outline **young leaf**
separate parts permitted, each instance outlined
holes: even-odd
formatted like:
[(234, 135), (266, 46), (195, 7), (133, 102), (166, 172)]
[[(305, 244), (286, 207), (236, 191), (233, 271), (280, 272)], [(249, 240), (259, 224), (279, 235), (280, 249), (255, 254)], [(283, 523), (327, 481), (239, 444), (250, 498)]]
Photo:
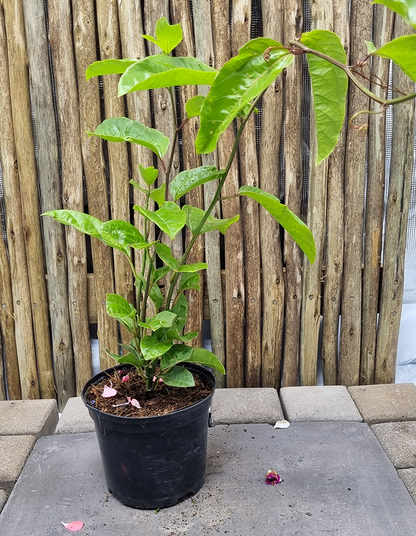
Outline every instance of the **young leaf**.
[(182, 272), (191, 273), (197, 272), (205, 269), (209, 266), (205, 263), (194, 263), (192, 264), (182, 265), (178, 267), (177, 272), (184, 273)]
[(279, 199), (272, 195), (254, 187), (248, 186), (242, 186), (239, 191), (239, 195), (245, 195), (255, 200), (267, 210), (284, 228), (296, 242), (308, 258), (313, 265), (316, 254), (314, 239), (310, 231), (303, 221), (299, 218), (285, 205), (281, 204)]
[(173, 343), (170, 341), (159, 341), (154, 335), (150, 335), (143, 338), (140, 343), (140, 348), (144, 359), (148, 360), (152, 360), (163, 355), (165, 353), (172, 347)]
[(148, 35), (142, 35), (142, 37), (150, 41), (160, 48), (165, 54), (169, 54), (182, 40), (183, 36), (181, 26), (180, 24), (172, 25), (169, 24), (164, 16), (157, 21), (155, 31), (156, 38)]
[(161, 243), (157, 243), (155, 247), (157, 253), (159, 257), (170, 269), (175, 271), (177, 269), (178, 265), (177, 261), (176, 260), (173, 256), (170, 247), (166, 245)]
[(264, 38), (259, 38), (250, 41), (240, 49), (239, 55), (226, 63), (219, 72), (212, 84), (210, 91), (203, 104), (200, 114), (201, 125), (196, 141), (196, 151), (200, 154), (210, 153), (215, 149), (220, 136), (236, 116), (238, 112), (257, 96), (261, 94), (281, 72), (285, 68), (289, 66), (293, 59), (293, 55), (289, 54), (287, 50), (275, 49), (270, 52), (270, 59), (267, 63), (262, 54), (270, 47), (284, 47), (276, 41)]
[(172, 326), (172, 324), (176, 317), (176, 314), (169, 311), (163, 311), (157, 314), (153, 317), (147, 320), (148, 324), (153, 331), (155, 331), (161, 328), (168, 328)]
[(179, 287), (179, 291), (183, 291), (191, 289), (200, 290), (199, 280), (200, 278), (200, 274), (198, 273), (183, 273), (183, 274), (180, 281)]
[(133, 208), (138, 211), (147, 219), (154, 223), (165, 233), (172, 239), (174, 239), (176, 235), (184, 226), (186, 222), (186, 216), (174, 202), (165, 202), (160, 209), (154, 212), (144, 209), (139, 206), (134, 206)]
[(160, 376), (163, 380), (165, 384), (170, 386), (177, 387), (193, 387), (195, 384), (193, 376), (188, 370), (180, 366), (175, 366), (169, 370), (165, 373)]
[(168, 352), (163, 355), (161, 361), (161, 367), (162, 371), (175, 365), (181, 362), (189, 361), (188, 360), (192, 354), (193, 348), (182, 344), (174, 344)]
[[(416, 82), (416, 35), (410, 35), (399, 37), (388, 43), (387, 43), (375, 52), (378, 56), (390, 59), (401, 68), (401, 70), (415, 82)], [(416, 14), (416, 4), (414, 8)]]
[(119, 142), (129, 142), (144, 146), (151, 150), (158, 156), (162, 158), (168, 150), (170, 140), (159, 131), (148, 127), (136, 121), (123, 117), (107, 119), (100, 124), (93, 133), (89, 132), (89, 135), (93, 135), (108, 141)]
[(186, 102), (185, 107), (186, 114), (188, 119), (198, 116), (199, 116), (201, 108), (205, 99), (205, 97), (201, 95), (195, 95), (197, 96), (191, 98)]
[(152, 275), (152, 282), (153, 284), (160, 280), (163, 277), (171, 270), (170, 266), (165, 266), (154, 270), (154, 271)]
[(186, 321), (188, 313), (188, 305), (186, 297), (182, 293), (177, 300), (176, 305), (169, 310), (173, 311), (177, 316), (174, 323), (174, 328), (179, 332), (184, 328)]
[(106, 299), (106, 304), (107, 314), (121, 323), (132, 333), (136, 332), (135, 331), (135, 325), (134, 318), (137, 312), (133, 305), (128, 302), (125, 298), (116, 294), (107, 294)]
[(137, 62), (139, 60), (127, 59), (106, 59), (108, 60), (98, 61), (93, 63), (87, 68), (86, 73), (86, 79), (88, 80), (92, 77), (110, 74), (123, 74), (127, 69), (131, 65)]
[(367, 47), (367, 51), (369, 55), (374, 53), (376, 50), (376, 48), (374, 44), (370, 41), (365, 41)]
[(142, 177), (146, 184), (150, 187), (154, 183), (158, 176), (158, 170), (156, 169), (152, 166), (145, 168), (140, 164), (139, 165), (139, 170)]
[(164, 302), (164, 297), (158, 285), (154, 284), (151, 288), (149, 294), (149, 296), (151, 300), (154, 304), (156, 309), (157, 310), (161, 308)]
[[(348, 77), (342, 69), (312, 54), (307, 54), (308, 65), (311, 78), (313, 102), (315, 113), (318, 145), (317, 158), (317, 165), (331, 154), (337, 143), (344, 120), (345, 114), (345, 99), (348, 87)], [(344, 64), (346, 63), (346, 54), (339, 37), (335, 34), (326, 30), (316, 30), (302, 34), (301, 42), (308, 47), (325, 54)]]
[(215, 78), (217, 71), (204, 63), (192, 57), (175, 57), (160, 55), (156, 55), (147, 57), (130, 66), (125, 72), (120, 79), (118, 89), (118, 96), (120, 97), (130, 92), (141, 90), (145, 90), (168, 87), (187, 85), (211, 85)]
[(213, 353), (205, 349), (201, 348), (193, 348), (193, 351), (191, 355), (187, 360), (189, 362), (195, 363), (207, 366), (218, 370), (221, 374), (225, 374), (225, 370), (223, 365)]
[(380, 4), (384, 5), (401, 16), (405, 21), (411, 25), (416, 29), (416, 6), (414, 0), (374, 0), (374, 4)]
[[(209, 216), (202, 229), (200, 233), (201, 234), (214, 230), (218, 230), (224, 235), (229, 226), (239, 220), (239, 215), (237, 215), (232, 218), (226, 219), (217, 219), (212, 216)], [(186, 214), (186, 223), (189, 228), (194, 235), (196, 231), (205, 213), (206, 212), (198, 208), (187, 205), (183, 205), (182, 209)]]
[(166, 185), (164, 184), (163, 183), (160, 187), (155, 189), (150, 192), (150, 198), (154, 200), (158, 205), (160, 207), (164, 204), (165, 200), (165, 189)]
[(177, 201), (180, 197), (198, 186), (216, 179), (222, 176), (224, 172), (217, 170), (216, 166), (207, 165), (181, 172), (173, 179), (169, 186), (170, 191), (175, 201)]
[(147, 196), (148, 195), (148, 191), (142, 187), (135, 181), (132, 178), (129, 182), (129, 184), (130, 184)]

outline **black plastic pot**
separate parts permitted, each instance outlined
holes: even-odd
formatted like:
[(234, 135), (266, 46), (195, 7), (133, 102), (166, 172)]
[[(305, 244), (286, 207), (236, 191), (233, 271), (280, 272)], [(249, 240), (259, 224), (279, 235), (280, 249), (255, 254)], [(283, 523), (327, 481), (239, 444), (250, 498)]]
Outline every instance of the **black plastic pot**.
[[(181, 499), (198, 492), (204, 483), (207, 451), (207, 443), (209, 411), (214, 391), (205, 399), (193, 405), (166, 415), (140, 418), (122, 417), (105, 413), (87, 403), (86, 396), (88, 388), (113, 371), (126, 366), (124, 365), (103, 371), (91, 378), (83, 388), (82, 399), (94, 421), (103, 465), (108, 488), (117, 499), (127, 506), (144, 509), (154, 509), (172, 506)], [(186, 368), (208, 379), (214, 389), (216, 383), (215, 376), (208, 370), (198, 365), (186, 364)]]

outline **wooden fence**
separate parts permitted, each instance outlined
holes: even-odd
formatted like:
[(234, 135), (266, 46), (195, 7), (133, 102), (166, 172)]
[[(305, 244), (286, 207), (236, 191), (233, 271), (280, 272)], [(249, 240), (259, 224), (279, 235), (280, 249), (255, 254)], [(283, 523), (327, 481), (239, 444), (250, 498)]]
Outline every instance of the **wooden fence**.
[[(347, 0), (316, 0), (309, 5), (301, 0), (211, 0), (0, 0), (0, 159), (2, 175), (2, 221), (6, 240), (0, 240), (0, 359), (0, 398), (57, 398), (60, 407), (79, 391), (92, 372), (89, 322), (98, 322), (101, 367), (112, 365), (104, 350), (117, 351), (119, 334), (115, 322), (105, 314), (105, 293), (116, 291), (131, 299), (134, 288), (127, 261), (94, 239), (91, 244), (93, 275), (87, 272), (89, 249), (84, 236), (38, 215), (43, 211), (60, 208), (85, 210), (85, 188), (89, 213), (103, 220), (130, 218), (128, 178), (140, 182), (137, 164), (152, 165), (151, 152), (138, 146), (104, 144), (97, 138), (87, 136), (104, 118), (125, 115), (156, 126), (172, 139), (171, 104), (166, 90), (128, 94), (126, 101), (117, 98), (117, 75), (86, 81), (85, 70), (93, 60), (124, 57), (142, 58), (146, 55), (142, 33), (153, 34), (156, 21), (161, 15), (182, 26), (185, 38), (178, 48), (179, 54), (193, 55), (218, 68), (252, 36), (264, 35), (287, 43), (308, 27), (332, 30), (340, 35), (351, 65), (366, 55), (365, 39), (378, 45), (410, 29), (390, 12), (363, 0)], [(242, 219), (228, 230), (223, 245), (217, 235), (209, 234), (195, 246), (193, 261), (208, 261), (204, 293), (190, 292), (189, 330), (199, 330), (204, 316), (210, 318), (213, 351), (227, 364), (227, 387), (314, 385), (317, 380), (317, 359), (320, 343), (324, 383), (349, 385), (393, 382), (402, 302), (404, 253), (413, 161), (414, 125), (414, 101), (394, 109), (390, 173), (385, 173), (385, 114), (359, 117), (361, 128), (344, 128), (337, 148), (330, 158), (315, 168), (316, 142), (311, 114), (310, 138), (307, 107), (308, 82), (301, 56), (296, 58), (291, 68), (272, 84), (263, 98), (257, 131), (253, 119), (240, 144), (239, 161), (235, 160), (222, 196), (233, 196), (240, 185), (257, 185), (282, 198), (296, 213), (304, 215), (315, 237), (318, 255), (314, 266), (304, 261), (299, 249), (268, 214), (249, 199), (229, 198), (216, 208), (226, 219), (241, 211)], [(215, 154), (196, 156), (193, 147), (195, 129), (189, 125), (174, 157), (172, 177), (183, 168), (204, 164), (224, 166), (235, 136), (232, 127), (224, 133)], [(351, 86), (347, 101), (348, 117), (360, 110), (374, 109), (368, 98)], [(212, 183), (188, 195), (186, 201), (204, 208), (213, 197)], [(188, 86), (177, 93), (181, 112), (187, 99), (207, 88)], [(414, 85), (393, 67), (393, 85), (409, 93)], [(373, 58), (373, 74), (387, 80), (389, 63)], [(384, 97), (388, 90), (364, 78), (363, 83)], [(184, 245), (178, 240), (173, 247), (180, 253)], [(141, 203), (140, 193), (134, 192), (134, 203)], [(148, 42), (148, 53), (156, 53)]]

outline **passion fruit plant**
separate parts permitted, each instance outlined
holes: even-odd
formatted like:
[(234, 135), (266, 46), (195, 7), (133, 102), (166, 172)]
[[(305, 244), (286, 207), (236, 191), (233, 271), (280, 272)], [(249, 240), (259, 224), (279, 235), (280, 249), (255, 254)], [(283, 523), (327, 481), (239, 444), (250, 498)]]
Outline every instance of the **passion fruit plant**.
[[(118, 294), (107, 294), (107, 313), (125, 327), (132, 335), (132, 342), (121, 345), (126, 353), (122, 356), (108, 353), (118, 362), (134, 365), (145, 380), (148, 390), (155, 390), (162, 380), (166, 385), (184, 387), (194, 386), (193, 375), (180, 364), (188, 362), (201, 364), (225, 373), (224, 367), (214, 354), (204, 348), (194, 348), (188, 344), (198, 333), (183, 333), (189, 307), (184, 292), (189, 289), (199, 289), (199, 271), (207, 267), (206, 263), (185, 264), (191, 250), (199, 235), (216, 230), (225, 233), (228, 227), (239, 219), (239, 215), (229, 219), (216, 219), (211, 214), (218, 201), (237, 149), (242, 132), (263, 93), (285, 68), (289, 67), (295, 55), (307, 53), (316, 119), (318, 147), (317, 163), (328, 157), (336, 145), (345, 115), (345, 100), (349, 78), (368, 95), (385, 107), (415, 97), (411, 94), (386, 102), (364, 88), (357, 77), (363, 64), (374, 54), (391, 59), (416, 82), (416, 35), (398, 38), (377, 50), (369, 43), (367, 57), (357, 66), (347, 67), (345, 52), (339, 37), (330, 31), (316, 30), (306, 33), (286, 46), (274, 40), (261, 37), (248, 42), (218, 71), (192, 57), (173, 57), (169, 55), (182, 39), (181, 25), (171, 25), (162, 17), (156, 24), (156, 37), (142, 36), (161, 48), (162, 53), (139, 60), (129, 59), (99, 61), (90, 65), (86, 73), (87, 78), (110, 74), (121, 74), (118, 90), (119, 97), (134, 91), (169, 88), (172, 99), (175, 85), (208, 85), (211, 89), (206, 97), (196, 96), (185, 103), (186, 121), (199, 119), (200, 125), (196, 141), (196, 152), (202, 155), (214, 151), (221, 134), (236, 118), (239, 124), (234, 143), (225, 169), (219, 170), (214, 166), (204, 166), (180, 172), (169, 185), (175, 143), (171, 143), (171, 152), (167, 155), (171, 141), (162, 133), (127, 117), (107, 118), (90, 134), (111, 142), (129, 142), (145, 146), (157, 156), (159, 169), (139, 166), (143, 184), (129, 182), (145, 194), (145, 205), (132, 207), (145, 219), (144, 235), (128, 221), (114, 220), (102, 222), (88, 214), (69, 210), (54, 210), (45, 214), (123, 252), (129, 261), (137, 290), (136, 304), (130, 303)], [(295, 240), (311, 263), (315, 260), (315, 245), (311, 233), (305, 224), (273, 195), (251, 186), (242, 186), (237, 195), (253, 198), (270, 213)], [(207, 211), (188, 205), (180, 206), (180, 197), (208, 181), (218, 181), (218, 188)], [(163, 235), (173, 239), (187, 225), (192, 236), (181, 258), (175, 258)], [(408, 6), (408, 1), (381, 0), (377, 2), (391, 7), (416, 27), (415, 9)], [(143, 250), (142, 266), (134, 266), (131, 250)], [(150, 227), (153, 223), (159, 230), (156, 240), (151, 240)], [(147, 316), (148, 298), (154, 303), (155, 314)], [(166, 283), (164, 295), (159, 287), (162, 277)], [(150, 200), (156, 201), (157, 209), (150, 210)], [(158, 177), (161, 168), (165, 177)]]

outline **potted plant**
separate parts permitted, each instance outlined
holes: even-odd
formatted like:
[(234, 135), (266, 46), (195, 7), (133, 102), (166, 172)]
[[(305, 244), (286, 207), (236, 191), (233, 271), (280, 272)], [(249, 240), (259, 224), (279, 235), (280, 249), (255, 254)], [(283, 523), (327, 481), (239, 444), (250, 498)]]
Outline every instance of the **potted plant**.
[[(107, 119), (90, 134), (111, 142), (129, 142), (143, 145), (153, 152), (158, 161), (158, 169), (139, 166), (143, 184), (130, 183), (145, 194), (145, 206), (134, 206), (145, 222), (143, 234), (127, 220), (102, 222), (87, 214), (66, 210), (51, 211), (45, 214), (121, 251), (126, 255), (134, 277), (137, 294), (135, 304), (116, 294), (107, 295), (107, 312), (131, 333), (132, 341), (122, 345), (123, 355), (110, 354), (118, 364), (92, 378), (83, 389), (82, 397), (95, 424), (108, 487), (120, 501), (127, 505), (140, 508), (157, 508), (173, 505), (180, 499), (199, 490), (204, 480), (207, 443), (208, 414), (216, 379), (209, 368), (225, 373), (223, 364), (210, 351), (188, 344), (198, 333), (183, 333), (188, 310), (185, 291), (199, 288), (199, 271), (207, 268), (205, 263), (187, 264), (189, 254), (197, 238), (204, 233), (216, 230), (224, 233), (239, 217), (216, 219), (211, 215), (229, 171), (243, 130), (263, 93), (284, 68), (288, 67), (296, 54), (308, 53), (317, 126), (318, 162), (328, 156), (335, 146), (344, 120), (347, 76), (357, 83), (354, 73), (345, 64), (345, 53), (339, 38), (333, 33), (325, 31), (310, 32), (286, 47), (271, 39), (259, 38), (250, 41), (218, 71), (193, 58), (169, 56), (182, 38), (180, 25), (171, 25), (163, 18), (156, 24), (156, 37), (143, 36), (157, 45), (163, 53), (138, 60), (107, 60), (94, 63), (87, 70), (87, 77), (117, 73), (122, 75), (119, 84), (119, 96), (135, 91), (168, 87), (172, 95), (174, 86), (193, 84), (212, 86), (207, 97), (197, 96), (186, 102), (187, 121), (199, 118), (200, 126), (196, 142), (197, 154), (214, 151), (221, 133), (236, 119), (238, 129), (226, 168), (218, 171), (213, 165), (181, 171), (169, 185), (173, 152), (165, 159), (170, 142), (161, 132), (125, 117)], [(288, 231), (312, 263), (315, 258), (315, 247), (312, 235), (306, 225), (275, 197), (258, 188), (243, 186), (238, 193), (256, 200)], [(216, 193), (207, 211), (180, 203), (181, 197), (198, 186), (213, 180), (218, 182)], [(187, 225), (192, 237), (183, 255), (176, 259), (168, 244)], [(142, 250), (142, 265), (135, 266), (132, 259), (132, 250)], [(152, 224), (157, 230), (154, 240), (149, 237)], [(336, 98), (328, 104), (328, 88)], [(153, 314), (147, 314), (149, 300), (153, 305)], [(156, 201), (155, 210), (150, 209), (149, 200)], [(317, 83), (324, 78), (325, 87)], [(164, 281), (164, 293), (159, 287)]]

